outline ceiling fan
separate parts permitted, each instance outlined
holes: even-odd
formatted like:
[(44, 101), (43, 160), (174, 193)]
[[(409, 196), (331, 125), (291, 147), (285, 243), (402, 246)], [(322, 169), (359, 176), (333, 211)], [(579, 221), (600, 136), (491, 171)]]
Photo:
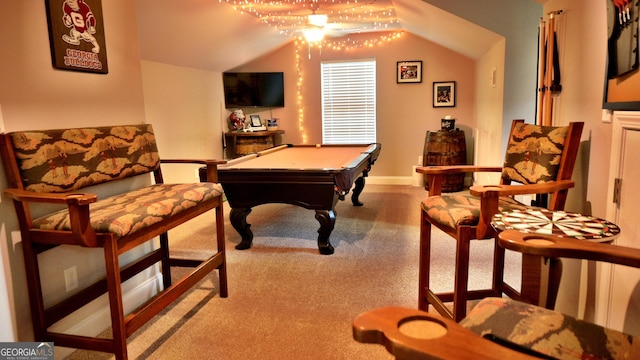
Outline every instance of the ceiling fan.
[[(238, 2), (235, 6), (240, 10), (254, 15), (262, 22), (268, 25), (279, 29), (281, 33), (291, 36), (303, 36), (310, 42), (316, 42), (322, 40), (325, 36), (334, 37), (339, 37), (355, 33), (396, 30), (400, 27), (390, 0), (281, 0), (277, 1), (269, 0), (257, 0), (249, 2)], [(227, 0), (231, 5), (237, 0)]]

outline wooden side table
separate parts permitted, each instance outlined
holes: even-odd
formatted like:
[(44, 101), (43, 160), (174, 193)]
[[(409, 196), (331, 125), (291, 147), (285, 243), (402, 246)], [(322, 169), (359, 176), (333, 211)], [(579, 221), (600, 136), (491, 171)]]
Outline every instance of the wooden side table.
[[(562, 211), (553, 211), (545, 209), (533, 208), (525, 210), (517, 210), (499, 213), (493, 216), (491, 224), (496, 231), (496, 248), (495, 255), (504, 269), (504, 250), (497, 245), (497, 234), (504, 230), (516, 230), (530, 234), (552, 235), (562, 237), (569, 237), (582, 240), (610, 243), (620, 234), (620, 227), (606, 220), (591, 216)], [(540, 256), (523, 254), (522, 265), (521, 292), (519, 292), (503, 281), (502, 274), (494, 273), (494, 286), (513, 299), (553, 309), (556, 301), (562, 269), (561, 259), (544, 259)], [(541, 276), (544, 268), (548, 275)]]
[(258, 152), (282, 144), (281, 136), (284, 132), (284, 130), (265, 130), (267, 131), (243, 132), (229, 132), (225, 133), (225, 158), (230, 159)]

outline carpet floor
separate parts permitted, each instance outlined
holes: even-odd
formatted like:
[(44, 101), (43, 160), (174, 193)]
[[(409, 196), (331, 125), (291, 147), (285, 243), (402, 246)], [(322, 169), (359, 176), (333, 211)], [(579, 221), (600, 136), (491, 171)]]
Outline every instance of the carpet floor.
[[(209, 276), (144, 326), (128, 339), (129, 359), (392, 359), (382, 346), (357, 343), (352, 337), (351, 323), (358, 314), (376, 307), (393, 305), (417, 308), (417, 298), (420, 201), (427, 195), (424, 188), (400, 185), (370, 185), (366, 186), (360, 198), (364, 206), (354, 208), (349, 200), (339, 202), (336, 207), (337, 220), (330, 238), (336, 252), (332, 256), (319, 255), (317, 248), (317, 232), (319, 225), (312, 210), (281, 204), (262, 205), (254, 208), (247, 220), (254, 234), (253, 248), (241, 251), (234, 248), (241, 238), (229, 223), (229, 207), (225, 202), (225, 221), (229, 298), (220, 298), (217, 272)], [(215, 226), (210, 226), (212, 217), (202, 216), (170, 232), (173, 253), (203, 253), (215, 236)], [(454, 241), (438, 230), (433, 230), (433, 244), (432, 287), (441, 291), (453, 288)], [(490, 286), (493, 240), (473, 241), (470, 269), (470, 290)], [(519, 258), (508, 254), (504, 279), (518, 287)], [(78, 350), (66, 358), (73, 360), (114, 358), (109, 354)]]

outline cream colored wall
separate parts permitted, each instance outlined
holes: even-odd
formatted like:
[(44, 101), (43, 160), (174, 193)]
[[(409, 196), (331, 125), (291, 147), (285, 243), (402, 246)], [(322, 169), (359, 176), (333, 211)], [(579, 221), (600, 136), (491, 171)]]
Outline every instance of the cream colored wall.
[(607, 52), (606, 0), (549, 0), (544, 5), (545, 14), (558, 10), (563, 10), (562, 14), (556, 17), (557, 30), (562, 80), (562, 92), (554, 97), (553, 122), (560, 125), (573, 121), (581, 121), (585, 122), (582, 138), (583, 144), (574, 174), (574, 180), (578, 181), (577, 188), (570, 190), (567, 208), (572, 211), (589, 212), (602, 217), (606, 216), (606, 194), (602, 189), (607, 189), (607, 179), (611, 142), (611, 124), (602, 122), (602, 104)]
[[(142, 60), (142, 77), (146, 115), (146, 122), (153, 124), (159, 148), (161, 158), (178, 158), (223, 159), (222, 142), (222, 133), (227, 128), (222, 117), (226, 118), (226, 112), (224, 108), (221, 73), (181, 67)], [(166, 182), (185, 182), (198, 180), (195, 172), (198, 166), (184, 165), (168, 165), (163, 168), (163, 174)]]
[[(564, 10), (557, 18), (558, 40), (563, 88), (561, 94), (554, 98), (553, 116), (555, 124), (565, 124), (571, 121), (581, 121), (585, 122), (582, 138), (583, 142), (574, 173), (577, 186), (570, 191), (566, 210), (586, 212), (601, 217), (606, 217), (606, 210), (608, 175), (612, 131), (611, 124), (602, 121), (602, 104), (606, 62), (607, 45), (606, 4), (605, 0), (548, 0), (544, 5), (544, 14), (557, 10)], [(565, 259), (564, 274), (558, 299), (557, 310), (573, 315), (578, 315), (579, 283), (579, 279), (587, 274), (582, 271), (579, 262)]]
[[(476, 100), (477, 118), (477, 126), (475, 146), (475, 159), (474, 164), (492, 166), (501, 166), (504, 158), (504, 153), (501, 145), (503, 136), (502, 131), (504, 83), (505, 40), (498, 43), (477, 62)], [(475, 184), (499, 184), (500, 173), (479, 173), (475, 175)]]
[[(236, 71), (285, 71), (286, 109), (279, 111), (280, 125), (286, 132), (282, 140), (292, 143), (318, 143), (322, 142), (320, 83), (320, 61), (327, 60), (365, 58), (375, 58), (377, 65), (377, 137), (383, 149), (379, 159), (371, 172), (371, 176), (393, 181), (399, 177), (408, 182), (412, 175), (412, 166), (417, 164), (418, 156), (422, 155), (426, 130), (440, 130), (440, 119), (448, 115), (457, 119), (456, 126), (466, 131), (466, 137), (471, 138), (471, 129), (476, 128), (476, 61), (408, 33), (404, 37), (379, 47), (356, 49), (348, 52), (323, 49), (321, 53), (316, 49), (311, 49), (311, 59), (306, 45), (299, 48), (300, 70), (303, 80), (301, 90), (303, 121), (298, 122), (298, 104), (289, 100), (296, 92), (296, 88), (290, 85), (298, 76), (295, 62), (296, 44), (292, 42), (271, 54), (249, 64), (232, 69)], [(432, 82), (456, 81), (457, 95), (455, 108), (432, 108)], [(397, 61), (422, 60), (423, 76), (422, 83), (396, 84)]]
[[(3, 127), (5, 131), (114, 124), (141, 123), (145, 121), (145, 117), (135, 15), (129, 0), (111, 0), (102, 2), (104, 16), (109, 70), (107, 75), (57, 70), (52, 68), (44, 1), (0, 1), (0, 45), (3, 55), (0, 59), (0, 103)], [(0, 289), (0, 293), (6, 293), (9, 300), (8, 308), (0, 308), (0, 341), (28, 341), (32, 340), (29, 304), (26, 287), (19, 230), (12, 203), (3, 195), (0, 202), (0, 264), (4, 269), (6, 288)], [(62, 246), (41, 256), (42, 264), (41, 270), (45, 281), (45, 293), (49, 301), (64, 295), (63, 269), (76, 264), (78, 269), (80, 286), (88, 280), (80, 275), (86, 271), (100, 277), (100, 262), (104, 260), (101, 251), (81, 248), (71, 248)], [(0, 168), (0, 192), (6, 187), (5, 173)]]

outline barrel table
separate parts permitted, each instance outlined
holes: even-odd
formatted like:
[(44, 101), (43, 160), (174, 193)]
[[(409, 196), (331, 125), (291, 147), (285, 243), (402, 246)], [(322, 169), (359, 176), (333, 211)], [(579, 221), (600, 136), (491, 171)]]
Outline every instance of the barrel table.
[[(464, 131), (458, 130), (450, 131), (427, 131), (425, 138), (423, 160), (423, 166), (431, 166), (435, 165), (442, 166), (466, 164), (466, 144)], [(442, 192), (454, 192), (463, 190), (465, 173), (444, 176), (442, 187)], [(425, 189), (428, 190), (429, 178), (428, 175), (425, 179)]]

